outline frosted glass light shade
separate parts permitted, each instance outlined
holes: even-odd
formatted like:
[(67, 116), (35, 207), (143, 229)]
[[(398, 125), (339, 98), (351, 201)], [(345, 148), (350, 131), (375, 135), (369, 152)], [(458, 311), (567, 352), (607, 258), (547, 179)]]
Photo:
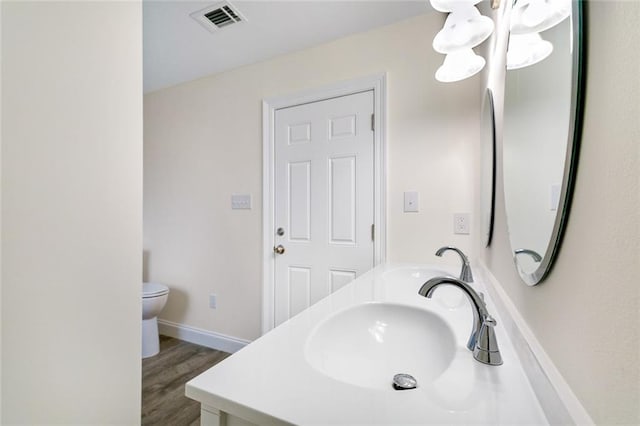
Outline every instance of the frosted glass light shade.
[(432, 6), (436, 11), (447, 13), (463, 7), (474, 6), (483, 0), (429, 0)]
[(512, 34), (522, 34), (539, 32), (544, 31), (558, 24), (571, 15), (571, 0), (519, 0), (512, 11), (510, 29)]
[(475, 54), (471, 48), (467, 49), (459, 50), (446, 55), (444, 62), (438, 69), (435, 74), (435, 78), (441, 82), (453, 82), (462, 80), (472, 76), (479, 72), (485, 65), (485, 59)]
[(480, 14), (477, 8), (469, 5), (456, 9), (447, 16), (443, 29), (438, 32), (433, 41), (433, 47), (437, 52), (445, 54), (451, 53), (461, 49), (466, 49), (475, 47), (487, 39), (493, 31), (494, 27), (493, 21), (489, 18)]
[(513, 34), (510, 36), (507, 54), (507, 70), (513, 70), (532, 65), (541, 61), (550, 55), (553, 50), (553, 46), (551, 42), (543, 40), (539, 33), (532, 33), (530, 34)]

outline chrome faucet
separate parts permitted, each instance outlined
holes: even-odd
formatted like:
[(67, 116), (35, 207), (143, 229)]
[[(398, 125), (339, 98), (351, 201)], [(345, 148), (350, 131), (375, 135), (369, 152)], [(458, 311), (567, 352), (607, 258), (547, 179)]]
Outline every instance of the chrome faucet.
[(531, 256), (535, 262), (541, 262), (542, 260), (542, 256), (533, 250), (529, 249), (516, 249), (515, 251), (515, 255), (523, 254), (527, 254)]
[(462, 268), (460, 274), (460, 280), (470, 283), (473, 282), (473, 277), (469, 261), (466, 255), (458, 248), (449, 246), (445, 246), (437, 250), (436, 255), (437, 256), (441, 257), (445, 251), (450, 250), (455, 251), (460, 257), (462, 261)]
[(477, 293), (470, 285), (462, 281), (452, 277), (436, 277), (429, 280), (420, 288), (418, 293), (423, 297), (431, 298), (436, 287), (442, 284), (447, 284), (455, 286), (461, 289), (472, 304), (473, 318), (473, 326), (471, 334), (467, 343), (467, 348), (473, 352), (474, 359), (480, 362), (491, 365), (500, 365), (503, 363), (496, 339), (494, 328), (497, 323), (488, 312), (481, 293)]

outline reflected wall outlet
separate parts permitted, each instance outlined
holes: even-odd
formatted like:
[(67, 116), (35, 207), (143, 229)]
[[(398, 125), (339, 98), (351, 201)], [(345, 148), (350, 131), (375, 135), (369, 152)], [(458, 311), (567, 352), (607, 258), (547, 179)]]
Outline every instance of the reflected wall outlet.
[(232, 194), (231, 199), (232, 209), (251, 209), (252, 207), (251, 198), (251, 194)]
[(469, 226), (470, 219), (470, 215), (467, 213), (455, 213), (454, 216), (454, 234), (470, 234), (470, 224)]
[(209, 299), (209, 305), (211, 309), (216, 309), (217, 307), (217, 298), (216, 294), (210, 294)]
[(561, 185), (559, 184), (552, 184), (550, 188), (550, 210), (553, 211), (557, 211), (558, 209), (560, 199), (561, 191)]

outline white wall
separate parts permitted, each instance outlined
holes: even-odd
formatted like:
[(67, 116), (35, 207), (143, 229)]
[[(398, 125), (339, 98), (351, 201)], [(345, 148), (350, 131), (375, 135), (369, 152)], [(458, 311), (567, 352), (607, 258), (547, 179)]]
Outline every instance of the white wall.
[[(431, 41), (444, 22), (444, 14), (433, 13), (309, 49), (145, 95), (144, 206), (144, 246), (147, 253), (146, 279), (167, 283), (173, 289), (161, 318), (174, 322), (246, 339), (258, 338), (261, 330), (261, 244), (262, 150), (261, 101), (265, 98), (293, 93), (380, 72), (388, 72), (388, 261), (404, 261), (460, 263), (452, 253), (441, 259), (433, 255), (439, 246), (453, 244), (467, 251), (472, 247), (470, 236), (453, 236), (453, 212), (470, 212), (473, 206), (472, 153), (468, 147), (476, 141), (479, 127), (479, 77), (455, 84), (437, 83), (432, 75), (445, 57), (432, 51)], [(402, 213), (403, 191), (419, 190), (421, 199), (421, 213)], [(254, 208), (250, 211), (231, 211), (230, 196), (233, 192), (253, 194)], [(207, 306), (210, 292), (218, 295), (218, 309), (212, 310)]]
[[(492, 63), (489, 84), (496, 92), (498, 140), (498, 169), (495, 231), (492, 246), (479, 252), (526, 321), (551, 359), (595, 422), (599, 424), (640, 424), (640, 258), (640, 179), (639, 118), (640, 114), (640, 58), (634, 50), (640, 41), (640, 3), (624, 1), (589, 2), (586, 24), (587, 32), (586, 104), (577, 178), (571, 213), (559, 256), (549, 277), (537, 287), (527, 287), (522, 283), (513, 266), (507, 228), (502, 179), (502, 112), (504, 65), (498, 59)], [(503, 28), (506, 22), (498, 17), (499, 26)]]
[[(1, 245), (2, 237), (2, 202), (1, 179), (0, 179), (0, 423), (2, 419), (2, 387), (1, 383), (2, 371), (2, 327), (1, 325), (2, 315), (2, 243)], [(1, 25), (2, 21), (2, 6), (0, 3), (0, 177), (2, 176), (2, 137), (3, 133), (2, 120), (2, 65), (2, 29)]]
[(136, 2), (2, 2), (2, 250), (2, 424), (137, 424), (140, 420), (140, 295), (142, 231), (142, 75), (141, 4)]

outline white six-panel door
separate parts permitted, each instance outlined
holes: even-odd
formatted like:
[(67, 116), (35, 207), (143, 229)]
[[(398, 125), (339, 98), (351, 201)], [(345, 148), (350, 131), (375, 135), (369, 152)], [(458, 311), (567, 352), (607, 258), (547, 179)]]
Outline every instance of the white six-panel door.
[(374, 109), (373, 90), (277, 110), (275, 116), (275, 245), (280, 253), (275, 251), (274, 313), (276, 326), (349, 282), (374, 266), (374, 251), (372, 228), (374, 221), (374, 136), (372, 128), (372, 116)]

